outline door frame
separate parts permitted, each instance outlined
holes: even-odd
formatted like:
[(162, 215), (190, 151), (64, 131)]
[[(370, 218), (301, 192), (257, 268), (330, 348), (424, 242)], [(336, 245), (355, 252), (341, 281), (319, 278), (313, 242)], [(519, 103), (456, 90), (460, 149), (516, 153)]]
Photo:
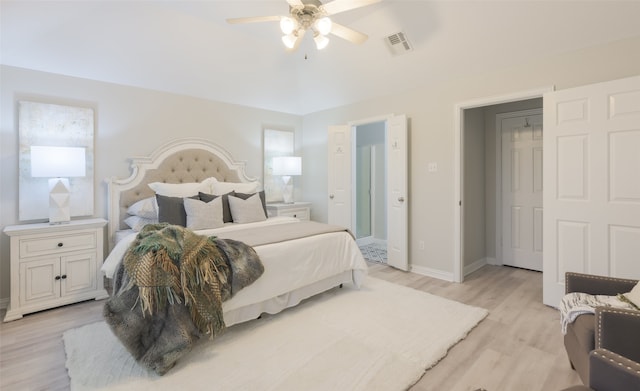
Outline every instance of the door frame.
[(555, 91), (555, 86), (549, 86), (535, 89), (511, 93), (505, 95), (485, 97), (459, 103), (455, 104), (454, 109), (454, 190), (453, 205), (454, 219), (453, 246), (453, 282), (463, 282), (464, 278), (462, 261), (463, 257), (463, 232), (462, 228), (464, 213), (464, 206), (462, 201), (464, 172), (463, 174), (464, 160), (463, 162), (464, 155), (462, 139), (464, 128), (464, 111), (470, 109), (543, 97), (544, 93)]
[[(542, 114), (543, 116), (543, 108), (533, 109), (502, 113), (496, 114), (496, 159), (495, 163), (496, 193), (496, 202), (495, 206), (496, 210), (495, 235), (495, 243), (496, 265), (503, 265), (502, 252), (503, 251), (502, 234), (503, 225), (502, 224), (502, 130), (501, 123), (503, 119)], [(544, 129), (543, 131), (543, 139), (544, 137)]]

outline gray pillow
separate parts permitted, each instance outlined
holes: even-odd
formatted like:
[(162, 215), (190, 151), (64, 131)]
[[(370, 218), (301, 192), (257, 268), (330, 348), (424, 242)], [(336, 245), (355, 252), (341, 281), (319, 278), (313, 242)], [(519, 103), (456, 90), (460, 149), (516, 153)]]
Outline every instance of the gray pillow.
[(217, 197), (209, 202), (204, 202), (200, 200), (188, 198), (184, 198), (184, 207), (186, 214), (186, 227), (193, 230), (209, 229), (224, 226), (223, 218), (222, 197)]
[[(175, 225), (186, 227), (186, 212), (184, 208), (184, 199), (181, 197), (172, 197), (156, 194), (156, 198), (158, 206), (158, 219), (160, 223), (164, 222)], [(199, 196), (195, 195), (188, 198), (197, 199)]]
[(229, 195), (236, 195), (233, 191), (223, 195), (214, 195), (206, 193), (199, 192), (199, 199), (205, 202), (209, 202), (218, 197), (222, 197), (223, 219), (224, 223), (228, 223), (233, 222), (232, 216), (230, 211), (228, 199)]
[(260, 198), (258, 193), (256, 193), (245, 200), (241, 198), (233, 196), (229, 196), (229, 204), (234, 223), (246, 223), (257, 222), (266, 220), (266, 216), (264, 212)]

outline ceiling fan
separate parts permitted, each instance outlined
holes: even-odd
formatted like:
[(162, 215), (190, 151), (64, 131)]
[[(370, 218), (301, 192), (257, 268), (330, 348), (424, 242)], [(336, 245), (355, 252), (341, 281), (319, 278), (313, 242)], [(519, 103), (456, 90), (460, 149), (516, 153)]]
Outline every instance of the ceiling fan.
[(317, 49), (321, 50), (329, 44), (328, 34), (332, 34), (355, 44), (360, 44), (367, 40), (367, 35), (332, 21), (329, 16), (354, 9), (372, 5), (382, 0), (336, 0), (330, 1), (325, 4), (318, 0), (286, 0), (289, 5), (290, 15), (286, 16), (265, 16), (234, 18), (226, 19), (231, 24), (278, 21), (283, 34), (282, 41), (289, 50), (296, 50), (300, 44), (307, 30), (312, 30)]

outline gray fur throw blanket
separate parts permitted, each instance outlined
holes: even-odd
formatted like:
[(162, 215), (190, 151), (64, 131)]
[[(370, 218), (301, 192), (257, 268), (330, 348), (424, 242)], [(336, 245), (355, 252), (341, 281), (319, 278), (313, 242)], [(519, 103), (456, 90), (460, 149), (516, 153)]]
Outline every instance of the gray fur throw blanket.
[(252, 247), (238, 241), (198, 235), (183, 227), (165, 224), (149, 224), (142, 229), (127, 251), (113, 278), (113, 293), (104, 306), (103, 316), (113, 332), (137, 361), (142, 365), (162, 375), (172, 368), (180, 357), (191, 350), (194, 344), (206, 334), (213, 338), (225, 328), (221, 303), (232, 297), (236, 292), (252, 283), (262, 275), (264, 268), (258, 256)]

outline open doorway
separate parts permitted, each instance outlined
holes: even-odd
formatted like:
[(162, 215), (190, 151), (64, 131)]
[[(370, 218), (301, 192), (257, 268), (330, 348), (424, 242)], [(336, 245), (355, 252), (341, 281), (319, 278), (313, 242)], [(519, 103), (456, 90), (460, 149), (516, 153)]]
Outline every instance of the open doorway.
[[(542, 190), (540, 185), (534, 193), (532, 185), (541, 181), (532, 180), (533, 172), (541, 175), (542, 167), (541, 153), (542, 133), (542, 97), (520, 101), (479, 107), (465, 110), (462, 144), (464, 150), (463, 163), (463, 232), (462, 251), (463, 275), (467, 275), (487, 264), (509, 265), (523, 267), (527, 258), (539, 258), (538, 262), (527, 268), (541, 271), (541, 249), (530, 243), (529, 238), (541, 238), (541, 219), (536, 219), (533, 210), (542, 210)], [(539, 154), (539, 159), (532, 159), (534, 151)], [(533, 146), (523, 140), (538, 141)], [(539, 231), (532, 228), (534, 222)], [(529, 236), (528, 230), (534, 231)], [(534, 170), (533, 163), (537, 163)]]
[(386, 121), (377, 121), (372, 123), (360, 124), (353, 127), (355, 143), (355, 155), (353, 173), (355, 180), (355, 189), (353, 197), (355, 227), (354, 232), (358, 244), (365, 258), (374, 262), (383, 263), (387, 262), (386, 181), (386, 154), (385, 149)]
[(509, 96), (483, 99), (456, 105), (456, 130), (455, 205), (454, 240), (454, 281), (462, 282), (465, 276), (487, 264), (502, 264), (502, 256), (500, 252), (502, 248), (502, 202), (501, 185), (502, 165), (501, 156), (502, 152), (500, 132), (498, 122), (501, 114), (513, 112), (542, 109), (542, 93), (553, 90), (550, 88), (514, 94)]
[[(357, 127), (369, 124), (378, 123), (384, 124), (384, 153), (385, 157), (384, 172), (385, 179), (376, 182), (384, 182), (385, 213), (381, 213), (385, 218), (387, 265), (403, 270), (409, 270), (408, 247), (408, 204), (407, 200), (408, 182), (408, 122), (405, 114), (380, 116), (374, 119), (354, 121), (344, 125), (333, 125), (328, 128), (328, 220), (330, 224), (343, 226), (354, 232), (356, 227), (355, 198), (355, 174), (354, 170), (356, 151), (356, 142), (355, 133)], [(380, 201), (381, 197), (376, 197), (376, 201), (369, 200), (370, 206)], [(380, 220), (380, 213), (377, 213), (373, 219)], [(376, 229), (374, 225), (372, 236)]]

